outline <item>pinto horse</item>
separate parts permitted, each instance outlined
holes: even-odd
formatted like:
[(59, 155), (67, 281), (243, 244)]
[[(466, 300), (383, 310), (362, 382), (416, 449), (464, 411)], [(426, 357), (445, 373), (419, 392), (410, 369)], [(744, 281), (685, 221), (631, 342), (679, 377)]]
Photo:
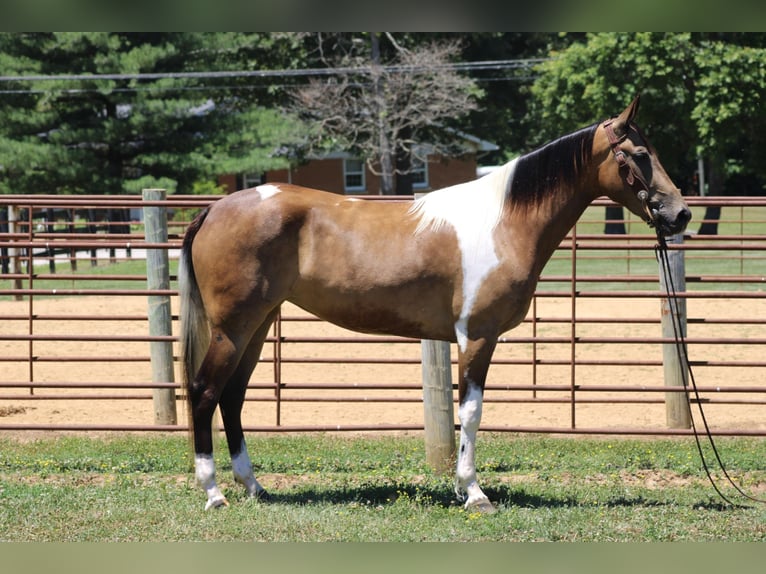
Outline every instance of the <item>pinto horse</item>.
[(653, 149), (633, 122), (638, 106), (638, 97), (620, 115), (562, 137), (512, 161), (481, 179), (435, 191), (414, 202), (367, 202), (287, 184), (267, 184), (235, 193), (214, 203), (193, 221), (184, 238), (180, 268), (183, 362), (195, 454), (195, 477), (207, 495), (206, 509), (228, 504), (216, 483), (211, 426), (215, 406), (220, 406), (235, 479), (255, 498), (267, 495), (255, 477), (245, 444), (240, 417), (246, 389), (270, 327), (282, 303), (287, 300), (331, 323), (360, 332), (457, 342), (459, 364), (458, 411), (460, 438), (456, 472), (456, 491), (466, 507), (489, 512), (494, 508), (476, 481), (475, 451), (485, 380), (498, 336), (524, 320), (543, 266), (589, 204), (598, 197), (606, 195), (667, 235), (682, 231), (692, 216), (680, 192), (668, 177)]

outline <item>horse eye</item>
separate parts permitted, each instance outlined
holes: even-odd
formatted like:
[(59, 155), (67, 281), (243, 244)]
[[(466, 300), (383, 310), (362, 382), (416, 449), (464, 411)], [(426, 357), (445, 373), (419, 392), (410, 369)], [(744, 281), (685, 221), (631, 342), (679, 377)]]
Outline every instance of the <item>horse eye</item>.
[(648, 150), (644, 149), (639, 149), (635, 151), (634, 150), (633, 156), (634, 158), (639, 159), (645, 159), (649, 157), (649, 153)]

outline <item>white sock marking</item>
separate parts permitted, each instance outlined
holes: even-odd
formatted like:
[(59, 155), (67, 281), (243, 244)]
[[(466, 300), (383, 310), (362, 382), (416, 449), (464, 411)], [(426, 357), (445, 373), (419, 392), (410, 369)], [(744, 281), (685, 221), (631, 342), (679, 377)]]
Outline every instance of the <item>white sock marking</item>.
[(475, 452), (476, 438), (482, 413), (483, 392), (476, 386), (470, 383), (467, 394), (459, 409), (458, 414), (461, 425), (461, 432), (457, 466), (456, 489), (458, 496), (467, 493), (466, 508), (478, 500), (487, 498), (479, 486), (477, 479), (475, 461)]
[(208, 498), (205, 508), (207, 510), (213, 507), (226, 504), (226, 500), (216, 484), (215, 477), (215, 463), (212, 455), (202, 454), (195, 454), (195, 472), (196, 480), (205, 491)]
[(236, 480), (246, 488), (250, 496), (256, 496), (264, 490), (254, 476), (251, 461), (247, 451), (245, 442), (243, 437), (241, 444), (240, 449), (232, 458), (232, 469)]

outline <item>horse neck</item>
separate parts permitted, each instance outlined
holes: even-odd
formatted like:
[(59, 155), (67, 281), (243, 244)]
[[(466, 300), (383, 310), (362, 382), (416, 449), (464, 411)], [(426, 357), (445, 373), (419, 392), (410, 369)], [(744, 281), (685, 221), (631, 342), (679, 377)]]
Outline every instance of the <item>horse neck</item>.
[(513, 234), (523, 239), (526, 243), (527, 251), (533, 258), (531, 271), (535, 277), (539, 275), (545, 265), (559, 245), (576, 223), (593, 200), (593, 195), (587, 191), (592, 188), (588, 184), (589, 179), (586, 173), (572, 185), (559, 187), (549, 193), (537, 204), (518, 209), (510, 209), (508, 223)]

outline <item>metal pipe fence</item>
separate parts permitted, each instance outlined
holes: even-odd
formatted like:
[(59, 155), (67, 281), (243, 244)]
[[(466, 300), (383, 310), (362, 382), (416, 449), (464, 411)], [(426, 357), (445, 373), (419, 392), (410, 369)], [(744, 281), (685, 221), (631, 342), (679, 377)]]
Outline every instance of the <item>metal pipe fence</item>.
[[(170, 295), (174, 323), (178, 317), (175, 265), (186, 224), (216, 197), (171, 196), (164, 202), (147, 202), (139, 196), (0, 196), (0, 430), (130, 430), (181, 431), (186, 424), (160, 425), (152, 421), (152, 392), (172, 388), (180, 399), (180, 383), (151, 380), (150, 343), (177, 342), (175, 335), (150, 336), (146, 300), (151, 296)], [(499, 339), (486, 388), (482, 430), (585, 434), (684, 435), (690, 430), (667, 428), (664, 409), (666, 394), (680, 391), (664, 382), (662, 346), (673, 342), (661, 334), (661, 293), (652, 234), (640, 220), (630, 215), (624, 219), (625, 234), (604, 234), (606, 200), (598, 200), (564, 240), (543, 272), (525, 322)], [(686, 344), (704, 405), (715, 434), (766, 436), (766, 198), (688, 198), (695, 217), (684, 242), (671, 248), (685, 252), (686, 291), (679, 293), (688, 306)], [(244, 416), (247, 431), (349, 431), (422, 430), (423, 418), (420, 372), (420, 341), (357, 334), (334, 327), (293, 306), (284, 305), (250, 384)], [(145, 256), (148, 249), (167, 249), (171, 262), (171, 289), (148, 289)], [(168, 209), (168, 242), (147, 242), (141, 209), (160, 205)], [(717, 235), (695, 235), (707, 207), (722, 206)]]

